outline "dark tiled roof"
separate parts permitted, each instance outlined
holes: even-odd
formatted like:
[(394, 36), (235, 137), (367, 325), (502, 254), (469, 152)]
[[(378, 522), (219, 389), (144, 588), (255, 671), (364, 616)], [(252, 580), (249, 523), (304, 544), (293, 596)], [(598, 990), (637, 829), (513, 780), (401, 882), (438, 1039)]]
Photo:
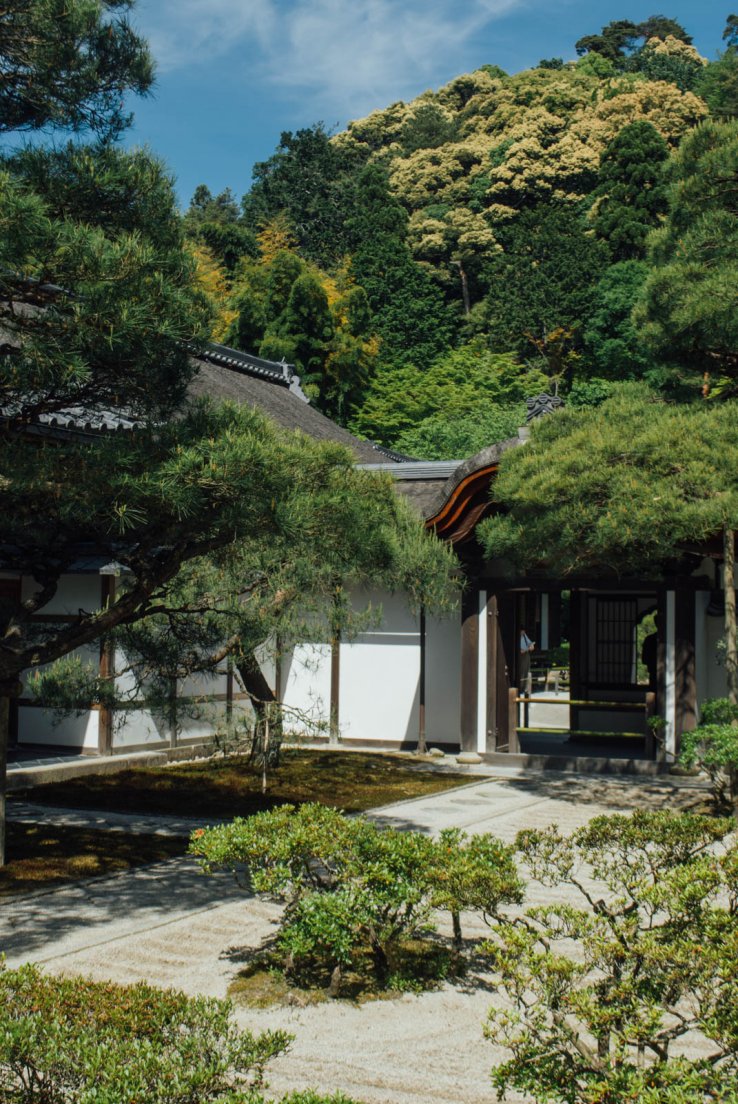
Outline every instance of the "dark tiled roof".
[[(47, 435), (68, 435), (72, 432), (76, 435), (97, 435), (111, 433), (125, 432), (141, 427), (143, 422), (122, 412), (103, 408), (87, 408), (79, 406), (72, 406), (65, 409), (36, 415), (25, 427), (25, 432)], [(13, 407), (5, 406), (0, 408), (0, 421), (18, 417), (19, 411)]]
[(193, 358), (198, 368), (188, 391), (194, 397), (209, 397), (217, 401), (229, 400), (249, 405), (261, 411), (287, 430), (299, 430), (315, 439), (335, 442), (349, 448), (361, 463), (376, 463), (385, 458), (384, 451), (368, 442), (358, 439), (311, 406), (299, 387), (299, 379), (291, 370), (290, 366), (262, 360), (221, 346), (209, 346)]
[(434, 507), (446, 484), (446, 479), (410, 480), (404, 480), (399, 476), (395, 483), (396, 490), (405, 497), (410, 504), (424, 520), (433, 515), (435, 511)]

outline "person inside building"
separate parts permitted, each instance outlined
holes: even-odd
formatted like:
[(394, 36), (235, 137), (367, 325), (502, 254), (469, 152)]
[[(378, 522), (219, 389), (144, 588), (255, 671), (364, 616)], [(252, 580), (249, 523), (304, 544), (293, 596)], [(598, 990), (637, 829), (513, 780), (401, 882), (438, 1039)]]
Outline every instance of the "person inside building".
[(531, 640), (528, 635), (525, 627), (521, 627), (519, 642), (519, 669), (518, 667), (519, 681), (518, 683), (520, 692), (529, 697), (531, 693), (531, 654), (535, 648), (535, 642)]

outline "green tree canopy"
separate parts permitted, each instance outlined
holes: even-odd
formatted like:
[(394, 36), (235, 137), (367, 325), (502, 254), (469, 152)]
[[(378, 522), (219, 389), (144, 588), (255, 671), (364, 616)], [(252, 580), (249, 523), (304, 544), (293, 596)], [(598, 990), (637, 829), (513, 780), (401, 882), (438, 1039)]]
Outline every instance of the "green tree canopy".
[(215, 197), (205, 185), (199, 185), (196, 189), (184, 218), (184, 224), (187, 236), (210, 249), (214, 256), (225, 268), (229, 274), (233, 274), (239, 262), (244, 256), (255, 257), (257, 253), (256, 238), (252, 230), (246, 226), (240, 209), (230, 189), (226, 189)]
[(567, 328), (578, 334), (591, 313), (594, 289), (606, 266), (608, 250), (604, 244), (587, 235), (584, 220), (569, 206), (544, 204), (520, 212), (516, 219), (499, 229), (499, 238), (504, 250), (489, 261), (487, 272), (489, 287), (486, 303), (487, 324), (493, 348), (512, 349), (529, 354), (536, 351), (535, 342), (558, 328)]
[(667, 209), (666, 190), (663, 181), (663, 165), (668, 156), (668, 148), (662, 137), (650, 123), (640, 120), (623, 128), (606, 148), (600, 160), (599, 182), (593, 194), (597, 200), (592, 224), (596, 234), (608, 243), (615, 261), (642, 257), (645, 252), (645, 239)]
[(668, 166), (669, 211), (665, 224), (651, 237), (649, 258), (652, 270), (645, 287), (643, 305), (635, 316), (656, 353), (706, 378), (706, 389), (734, 393), (738, 379), (738, 184), (738, 122), (707, 122), (687, 136)]
[(439, 412), (431, 415), (412, 428), (405, 430), (394, 442), (394, 447), (401, 452), (420, 459), (431, 460), (463, 459), (472, 455), (489, 445), (515, 436), (518, 429), (524, 422), (527, 411), (523, 403), (492, 405), (469, 412), (459, 413)]
[(349, 221), (349, 230), (356, 244), (352, 257), (352, 271), (356, 280), (365, 290), (372, 312), (374, 327), (380, 339), (380, 359), (383, 364), (398, 366), (414, 363), (426, 365), (451, 344), (453, 333), (453, 314), (445, 304), (442, 292), (425, 270), (414, 261), (406, 241), (408, 216), (398, 201), (391, 195), (386, 171), (378, 165), (370, 165), (359, 177), (355, 211)]
[(590, 52), (596, 53), (613, 63), (619, 68), (625, 68), (629, 58), (639, 43), (656, 38), (664, 40), (669, 36), (690, 45), (693, 40), (678, 21), (662, 15), (654, 15), (639, 23), (635, 23), (629, 20), (615, 20), (606, 25), (599, 34), (585, 36), (576, 41), (575, 48), (580, 55)]
[(525, 398), (539, 393), (550, 385), (548, 379), (538, 368), (530, 369), (519, 363), (512, 353), (491, 353), (479, 341), (439, 356), (429, 368), (408, 365), (400, 369), (381, 369), (370, 385), (365, 401), (353, 417), (352, 426), (355, 431), (383, 444), (399, 446), (399, 438), (432, 416), (453, 417), (474, 414), (484, 419), (490, 410), (499, 405), (521, 404)]
[(76, 130), (93, 130), (104, 138), (116, 137), (131, 121), (123, 110), (123, 98), (128, 91), (145, 94), (153, 82), (153, 64), (145, 41), (133, 30), (125, 15), (135, 0), (9, 0), (4, 4), (0, 26), (0, 55), (3, 77), (0, 87), (0, 132), (41, 129), (48, 126)]
[(183, 229), (179, 216), (173, 178), (162, 161), (148, 150), (123, 150), (111, 144), (86, 145), (72, 142), (62, 147), (27, 147), (3, 160), (3, 166), (24, 188), (42, 199), (49, 214), (56, 219), (84, 224), (101, 229), (109, 238), (128, 233), (138, 235), (157, 250), (159, 261), (164, 267), (166, 254), (182, 263)]
[(355, 208), (356, 198), (355, 174), (361, 163), (355, 152), (340, 148), (333, 143), (323, 123), (293, 132), (283, 132), (276, 151), (268, 160), (255, 164), (251, 189), (242, 199), (245, 224), (255, 232), (279, 214), (285, 214), (295, 234), (299, 250), (305, 258), (325, 267), (336, 263), (351, 248), (351, 237), (347, 223)]
[(738, 450), (738, 409), (733, 402), (718, 406), (683, 406), (666, 404), (638, 385), (622, 385), (601, 406), (577, 411), (563, 409), (534, 423), (529, 442), (505, 455), (492, 494), (502, 512), (480, 524), (477, 530), (488, 555), (507, 557), (523, 568), (541, 564), (557, 576), (602, 574), (658, 576), (664, 564), (679, 557), (683, 549), (718, 535), (725, 526), (738, 527), (738, 471), (724, 459)]
[(644, 260), (625, 260), (608, 267), (596, 287), (584, 335), (583, 369), (579, 378), (596, 377), (613, 381), (646, 380), (654, 386), (667, 382), (670, 377), (669, 369), (659, 364), (651, 350), (646, 346), (632, 319), (633, 308), (640, 298), (649, 270)]

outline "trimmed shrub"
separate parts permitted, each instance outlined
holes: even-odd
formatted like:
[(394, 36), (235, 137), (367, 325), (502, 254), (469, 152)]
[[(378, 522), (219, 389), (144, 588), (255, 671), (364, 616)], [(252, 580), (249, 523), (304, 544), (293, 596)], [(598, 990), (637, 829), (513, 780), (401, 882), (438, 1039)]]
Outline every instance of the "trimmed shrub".
[(239, 1031), (231, 1019), (231, 1003), (157, 988), (141, 983), (129, 986), (45, 975), (33, 964), (11, 970), (0, 966), (0, 1103), (5, 1104), (141, 1104), (152, 1100), (159, 1104), (261, 1104), (267, 1063), (286, 1051), (292, 1037), (283, 1032), (266, 1032), (259, 1035)]

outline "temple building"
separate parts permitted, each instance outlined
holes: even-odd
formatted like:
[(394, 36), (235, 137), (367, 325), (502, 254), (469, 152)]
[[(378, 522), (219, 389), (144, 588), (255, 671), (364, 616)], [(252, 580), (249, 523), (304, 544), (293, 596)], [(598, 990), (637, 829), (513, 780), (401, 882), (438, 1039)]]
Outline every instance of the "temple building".
[[(428, 528), (455, 548), (466, 580), (459, 611), (446, 618), (408, 608), (401, 594), (356, 595), (382, 607), (381, 622), (345, 641), (315, 640), (297, 644), (277, 659), (264, 656), (264, 672), (278, 699), (299, 718), (292, 727), (304, 737), (355, 746), (409, 750), (421, 745), (499, 762), (642, 772), (664, 769), (677, 758), (682, 733), (697, 724), (700, 701), (725, 694), (725, 675), (717, 660), (723, 595), (716, 583), (717, 548), (688, 553), (658, 580), (518, 577), (507, 563), (486, 561), (475, 538), (475, 526), (495, 508), (489, 493), (504, 452), (525, 445), (526, 430), (465, 460), (434, 462), (413, 460), (354, 437), (311, 406), (291, 368), (213, 344), (199, 354), (191, 394), (253, 405), (285, 428), (348, 446), (361, 467), (389, 474)], [(247, 708), (247, 700), (226, 670), (206, 687), (213, 706), (212, 715), (160, 718), (144, 708), (115, 712), (98, 706), (60, 720), (25, 696), (14, 706), (13, 737), (15, 744), (106, 755), (149, 749), (186, 749), (208, 742), (224, 715)], [(42, 616), (62, 619), (82, 609), (100, 608), (115, 584), (115, 567), (91, 555), (77, 563)], [(41, 420), (35, 431), (52, 434), (136, 431), (117, 416), (72, 411)], [(116, 657), (100, 645), (84, 651), (108, 676), (116, 669)], [(529, 418), (549, 415), (559, 400), (530, 401)], [(176, 688), (182, 699), (203, 692), (199, 680), (188, 680)], [(533, 646), (529, 674), (519, 646), (523, 630)], [(5, 576), (0, 589), (29, 587), (31, 583)]]

